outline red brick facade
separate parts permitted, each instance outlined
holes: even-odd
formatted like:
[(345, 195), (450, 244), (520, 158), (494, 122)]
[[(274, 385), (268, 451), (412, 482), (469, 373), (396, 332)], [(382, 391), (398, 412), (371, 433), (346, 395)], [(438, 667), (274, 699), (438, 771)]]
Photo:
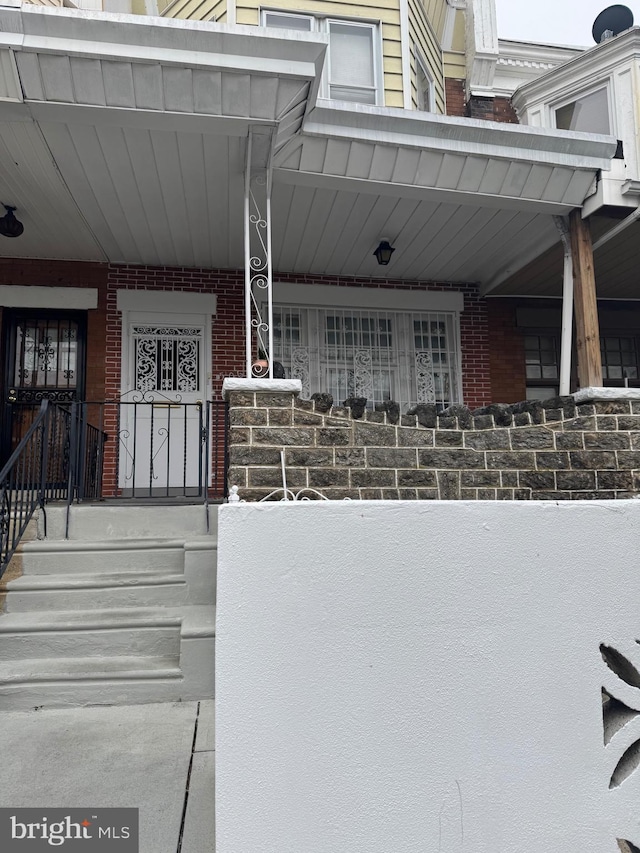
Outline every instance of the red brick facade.
[(519, 123), (518, 117), (509, 98), (500, 96), (496, 97), (484, 97), (472, 96), (466, 101), (465, 80), (445, 78), (445, 89), (446, 114), (452, 116), (466, 117), (503, 123)]
[(516, 327), (516, 303), (513, 299), (487, 299), (488, 323), (490, 331), (490, 349), (489, 353), (491, 382), (491, 400), (497, 403), (512, 403), (526, 399), (526, 386), (524, 340), (522, 334)]

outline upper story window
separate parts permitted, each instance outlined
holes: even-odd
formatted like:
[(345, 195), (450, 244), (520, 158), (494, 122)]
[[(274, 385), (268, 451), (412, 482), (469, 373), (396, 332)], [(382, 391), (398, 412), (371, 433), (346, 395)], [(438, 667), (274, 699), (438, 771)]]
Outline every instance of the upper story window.
[(611, 133), (611, 127), (608, 91), (606, 86), (581, 96), (555, 109), (555, 124), (558, 129), (599, 133), (607, 135)]
[(327, 63), (321, 84), (321, 95), (331, 99), (370, 104), (382, 104), (381, 65), (381, 55), (379, 28), (375, 24), (276, 12), (262, 11), (263, 26), (284, 28), (310, 32), (323, 32), (329, 34), (329, 47)]
[(422, 56), (417, 45), (414, 45), (414, 49), (416, 73), (415, 79), (416, 83), (416, 110), (429, 112), (434, 111), (434, 83), (427, 68), (427, 65)]

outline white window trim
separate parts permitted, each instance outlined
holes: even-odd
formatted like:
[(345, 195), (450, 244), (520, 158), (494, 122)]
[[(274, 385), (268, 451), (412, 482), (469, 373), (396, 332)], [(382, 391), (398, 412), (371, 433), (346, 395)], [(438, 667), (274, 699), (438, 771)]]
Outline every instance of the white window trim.
[[(324, 285), (306, 285), (278, 282), (273, 283), (273, 297), (274, 307), (305, 308), (325, 309), (332, 308), (359, 311), (385, 311), (389, 313), (406, 317), (412, 314), (448, 314), (452, 316), (452, 330), (453, 338), (451, 344), (456, 353), (456, 368), (452, 377), (456, 385), (461, 402), (463, 398), (463, 383), (460, 314), (464, 307), (464, 295), (458, 291), (449, 292), (431, 291), (408, 291), (392, 289), (359, 288)], [(319, 341), (310, 341), (311, 348), (319, 349)]]
[(616, 118), (613, 102), (613, 87), (611, 83), (611, 78), (607, 77), (586, 87), (573, 92), (568, 96), (564, 91), (561, 98), (551, 101), (547, 105), (547, 109), (549, 126), (557, 129), (556, 120), (556, 111), (574, 102), (580, 98), (588, 96), (604, 89), (607, 95), (607, 101), (609, 125), (609, 135), (617, 137)]
[(91, 310), (97, 308), (98, 300), (98, 292), (97, 288), (52, 287), (32, 285), (23, 286), (17, 285), (0, 286), (0, 306), (7, 307), (74, 310)]
[[(373, 73), (375, 88), (375, 106), (384, 106), (384, 81), (382, 24), (381, 20), (351, 17), (337, 17), (286, 10), (261, 7), (260, 12), (260, 22), (262, 26), (266, 26), (266, 14), (284, 17), (295, 17), (311, 21), (311, 32), (320, 32), (328, 35), (331, 23), (344, 24), (366, 28), (372, 30), (373, 65)], [(330, 99), (330, 43), (329, 45), (320, 84), (319, 97)], [(353, 101), (344, 101), (344, 103), (358, 103)], [(336, 101), (340, 98), (331, 98)]]
[(429, 66), (418, 44), (414, 42), (415, 69), (416, 81), (416, 100), (418, 92), (418, 67), (420, 67), (429, 83), (429, 110), (423, 110), (418, 106), (416, 101), (416, 110), (423, 112), (436, 113), (435, 104), (435, 82), (433, 76), (430, 71)]

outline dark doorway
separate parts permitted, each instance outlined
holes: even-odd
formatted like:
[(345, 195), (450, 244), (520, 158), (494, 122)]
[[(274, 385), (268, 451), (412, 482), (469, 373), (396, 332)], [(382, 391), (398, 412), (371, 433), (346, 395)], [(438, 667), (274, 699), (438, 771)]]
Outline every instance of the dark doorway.
[(28, 428), (44, 399), (63, 404), (84, 399), (86, 349), (86, 312), (32, 311), (5, 311), (4, 331), (5, 359), (1, 453), (1, 463), (5, 462)]

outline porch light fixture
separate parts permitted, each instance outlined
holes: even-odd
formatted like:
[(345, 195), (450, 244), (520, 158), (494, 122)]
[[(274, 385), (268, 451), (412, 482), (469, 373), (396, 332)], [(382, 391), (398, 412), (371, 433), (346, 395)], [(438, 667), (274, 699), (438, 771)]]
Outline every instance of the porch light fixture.
[(13, 238), (18, 237), (24, 232), (24, 225), (14, 215), (15, 207), (2, 204), (7, 212), (5, 216), (0, 218), (0, 235)]
[(390, 244), (387, 239), (383, 238), (376, 249), (373, 253), (376, 257), (379, 265), (388, 265), (392, 255), (395, 250)]

